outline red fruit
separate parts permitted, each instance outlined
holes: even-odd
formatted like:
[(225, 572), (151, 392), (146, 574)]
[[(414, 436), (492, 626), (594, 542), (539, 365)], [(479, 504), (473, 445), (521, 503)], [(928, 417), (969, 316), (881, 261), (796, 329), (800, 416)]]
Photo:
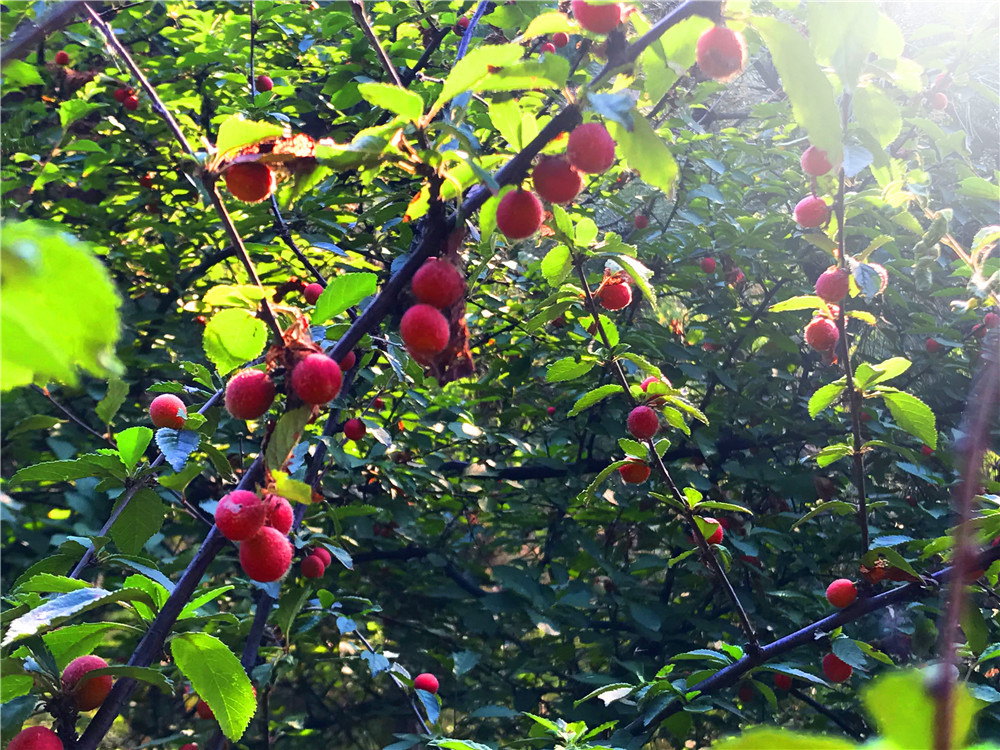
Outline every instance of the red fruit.
[(583, 188), (583, 180), (581, 176), (564, 156), (542, 156), (532, 173), (533, 187), (542, 198), (552, 203), (563, 204), (569, 202), (578, 195)]
[(708, 523), (712, 523), (716, 524), (715, 530), (710, 535), (706, 537), (706, 541), (710, 544), (720, 544), (724, 537), (724, 530), (721, 523), (717, 519), (709, 517), (704, 517), (703, 520)]
[(816, 196), (810, 195), (799, 201), (794, 210), (794, 219), (801, 226), (805, 228), (811, 228), (818, 227), (826, 223), (830, 217), (830, 208), (823, 199)]
[(422, 359), (427, 359), (443, 351), (447, 346), (450, 339), (450, 329), (448, 321), (437, 308), (426, 304), (418, 304), (409, 308), (403, 316), (400, 325), (400, 333), (407, 350), (416, 357)]
[(123, 104), (124, 108), (130, 111), (134, 111), (138, 109), (139, 101), (137, 97), (133, 95), (129, 95), (124, 99)]
[(119, 103), (123, 103), (127, 97), (131, 94), (131, 90), (124, 88), (117, 88), (113, 94), (114, 99)]
[(543, 207), (541, 201), (532, 193), (519, 188), (504, 195), (497, 207), (496, 220), (497, 226), (506, 237), (513, 240), (524, 239), (533, 235), (541, 226), (543, 218)]
[(606, 34), (618, 26), (621, 21), (622, 9), (619, 3), (600, 5), (592, 4), (581, 0), (572, 0), (571, 4), (573, 16), (582, 28), (597, 34)]
[(324, 547), (316, 547), (311, 551), (310, 555), (318, 557), (322, 560), (325, 567), (331, 563), (332, 559), (331, 553)]
[(111, 675), (103, 675), (94, 677), (79, 685), (84, 675), (93, 670), (105, 668), (109, 666), (106, 661), (99, 657), (92, 655), (78, 657), (71, 661), (65, 668), (62, 674), (62, 686), (65, 691), (75, 693), (77, 708), (81, 711), (88, 711), (99, 707), (103, 702), (112, 688), (113, 679)]
[(245, 420), (257, 419), (268, 411), (276, 395), (276, 389), (273, 381), (265, 372), (254, 369), (246, 369), (233, 376), (227, 384), (225, 395), (225, 405), (230, 414), (235, 418)]
[(638, 439), (642, 440), (651, 438), (656, 434), (659, 428), (658, 416), (654, 410), (648, 406), (641, 405), (634, 408), (627, 417), (627, 426), (630, 433)]
[(719, 81), (727, 81), (743, 71), (747, 57), (747, 47), (742, 34), (722, 26), (715, 26), (702, 33), (697, 42), (696, 57), (699, 68), (708, 76)]
[(354, 441), (358, 441), (362, 439), (366, 432), (366, 426), (362, 420), (355, 418), (346, 421), (343, 428), (345, 437)]
[(792, 677), (786, 674), (780, 673), (774, 673), (774, 683), (777, 688), (786, 691), (790, 690), (792, 685)]
[(945, 89), (950, 85), (951, 79), (950, 73), (946, 71), (937, 75), (934, 80), (932, 86), (933, 89), (938, 90)]
[(456, 25), (452, 28), (457, 35), (463, 35), (465, 31), (470, 24), (470, 20), (467, 16), (462, 16), (457, 19)]
[(634, 220), (634, 224), (637, 229), (644, 229), (648, 226), (649, 220), (645, 215), (640, 214), (636, 216)]
[(827, 157), (826, 152), (816, 148), (815, 146), (810, 145), (803, 153), (800, 158), (800, 166), (805, 173), (812, 176), (818, 176), (825, 175), (831, 170), (832, 166)]
[(241, 544), (239, 556), (243, 571), (252, 579), (259, 582), (268, 582), (278, 580), (287, 572), (291, 564), (293, 550), (288, 538), (276, 528), (263, 526), (255, 536)]
[(196, 712), (199, 717), (206, 720), (213, 720), (215, 716), (212, 710), (204, 700), (200, 699), (196, 705)]
[(540, 53), (553, 53), (556, 51), (556, 47), (551, 43), (544, 43), (540, 49)]
[(325, 288), (320, 283), (309, 283), (303, 290), (303, 295), (308, 305), (315, 305)]
[(988, 312), (983, 318), (982, 324), (985, 328), (990, 329), (996, 327), (1000, 322), (1000, 315), (993, 312)]
[(174, 394), (162, 394), (153, 399), (149, 408), (150, 418), (155, 427), (160, 428), (182, 429), (187, 418), (187, 410), (182, 400)]
[(273, 80), (268, 76), (263, 74), (256, 77), (255, 82), (255, 88), (260, 92), (267, 92), (272, 90), (273, 86)]
[(617, 283), (604, 286), (597, 296), (597, 301), (606, 309), (612, 311), (620, 310), (628, 306), (632, 300), (632, 291), (629, 285), (625, 283)]
[(949, 102), (947, 95), (942, 92), (937, 92), (930, 98), (930, 106), (936, 110), (945, 110)]
[(868, 412), (862, 411), (859, 418), (861, 422), (867, 422), (872, 420), (874, 416)]
[(264, 505), (266, 512), (266, 517), (263, 525), (274, 528), (280, 532), (287, 535), (290, 531), (294, 520), (294, 514), (291, 505), (287, 499), (278, 495), (269, 495), (265, 498)]
[(196, 743), (188, 743), (182, 746), (181, 746), (180, 750), (198, 750), (198, 747)]
[(355, 365), (357, 358), (356, 353), (352, 350), (338, 363), (342, 373), (350, 371)]
[(148, 189), (152, 187), (153, 181), (155, 177), (155, 173), (149, 172), (139, 178), (138, 181), (141, 186)]
[(339, 365), (325, 354), (314, 353), (309, 355), (298, 363), (292, 371), (291, 379), (292, 389), (299, 398), (307, 404), (322, 405), (327, 403), (337, 396), (340, 391), (342, 382), (342, 374)]
[(54, 57), (54, 62), (59, 65), (64, 66), (68, 65), (70, 61), (70, 57), (67, 52), (63, 51), (58, 51)]
[(923, 445), (921, 451), (924, 456), (930, 456), (935, 452), (931, 447), (927, 445)]
[(554, 406), (551, 406), (547, 407), (547, 413), (550, 417), (556, 413), (556, 409)]
[(846, 269), (831, 267), (817, 278), (815, 285), (816, 295), (829, 303), (836, 303), (846, 297), (849, 291), (850, 274)]
[(377, 396), (373, 401), (373, 406), (376, 410), (380, 410), (384, 409), (385, 403), (383, 399)]
[(738, 698), (743, 703), (748, 703), (753, 700), (755, 693), (752, 685), (748, 684), (742, 684), (738, 691)]
[(264, 164), (253, 162), (245, 162), (232, 165), (225, 170), (224, 177), (226, 185), (234, 197), (241, 201), (249, 203), (258, 203), (268, 198), (276, 186), (275, 178), (269, 167)]
[(256, 493), (245, 490), (234, 490), (223, 497), (218, 503), (215, 513), (215, 522), (221, 533), (231, 541), (244, 541), (256, 535), (265, 522), (267, 514), (267, 509), (264, 503)]
[(200, 316), (196, 316), (195, 320), (199, 325), (206, 326), (208, 321), (206, 317), (202, 315), (198, 315)]
[(853, 671), (852, 667), (837, 657), (832, 653), (823, 656), (822, 667), (825, 676), (832, 682), (838, 683), (843, 682), (850, 678)]
[(927, 338), (925, 343), (926, 351), (933, 354), (940, 352), (943, 348), (943, 346), (933, 338)]
[(838, 608), (845, 608), (854, 602), (857, 597), (857, 590), (854, 583), (847, 579), (836, 579), (828, 587), (826, 591), (826, 597), (830, 604)]
[(418, 675), (414, 680), (414, 688), (417, 689), (424, 690), (431, 693), (437, 693), (439, 687), (439, 683), (436, 677), (429, 673), (423, 673)]
[(316, 579), (323, 576), (325, 569), (325, 565), (320, 557), (314, 555), (310, 555), (303, 560), (301, 566), (302, 574), (305, 578)]
[(650, 475), (651, 471), (649, 466), (643, 462), (635, 461), (621, 466), (618, 470), (624, 482), (634, 484), (640, 484), (646, 481)]
[(669, 380), (662, 380), (654, 376), (650, 376), (645, 379), (641, 382), (640, 386), (643, 392), (647, 392), (649, 386), (653, 383), (662, 383), (669, 388), (673, 386)]
[(551, 40), (553, 45), (557, 48), (562, 48), (566, 46), (569, 41), (569, 37), (567, 33), (563, 32), (557, 32), (552, 35)]
[(988, 330), (984, 324), (975, 324), (971, 331), (972, 335), (981, 340), (984, 338)]
[(449, 307), (461, 298), (465, 292), (465, 282), (459, 270), (450, 262), (433, 257), (427, 259), (414, 275), (411, 284), (413, 294), (420, 303), (431, 305), (437, 308), (442, 309)]
[(14, 737), (7, 746), (7, 750), (63, 750), (63, 743), (53, 731), (45, 727), (39, 726), (33, 726), (23, 730)]
[(715, 259), (711, 257), (706, 257), (701, 260), (700, 265), (702, 271), (707, 274), (711, 274), (716, 271), (717, 263)]
[(805, 328), (805, 339), (807, 344), (816, 351), (831, 351), (839, 339), (839, 332), (834, 322), (830, 319), (817, 317), (812, 320)]
[(615, 155), (615, 142), (603, 124), (596, 122), (591, 122), (580, 125), (571, 132), (568, 138), (566, 154), (573, 167), (582, 172), (596, 174), (604, 173), (614, 163)]

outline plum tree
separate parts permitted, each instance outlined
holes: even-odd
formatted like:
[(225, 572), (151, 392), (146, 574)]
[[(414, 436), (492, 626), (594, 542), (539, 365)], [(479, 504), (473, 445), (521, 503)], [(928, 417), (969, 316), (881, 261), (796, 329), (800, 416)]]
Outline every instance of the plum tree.
[(248, 577), (259, 582), (269, 582), (278, 580), (287, 572), (291, 564), (293, 551), (292, 546), (286, 535), (276, 528), (264, 526), (251, 538), (241, 543), (239, 553), (241, 567)]
[(525, 239), (535, 234), (542, 225), (543, 213), (543, 206), (537, 197), (531, 192), (519, 188), (504, 195), (497, 206), (496, 221), (498, 229), (507, 237), (514, 240)]
[(579, 172), (573, 167), (565, 156), (542, 156), (534, 169), (532, 176), (533, 187), (540, 197), (552, 203), (562, 204), (569, 203), (583, 190), (583, 180)]
[(632, 409), (627, 418), (627, 426), (630, 433), (638, 439), (643, 440), (651, 438), (659, 431), (659, 420), (655, 411), (647, 405), (639, 405)]
[(341, 388), (343, 376), (339, 364), (324, 354), (313, 352), (297, 363), (292, 371), (291, 378), (292, 389), (298, 397), (308, 404), (321, 405), (327, 403), (337, 396)]
[(622, 9), (620, 3), (612, 3), (602, 4), (587, 2), (583, 0), (572, 0), (571, 7), (573, 15), (582, 28), (596, 34), (607, 34), (619, 25), (622, 19)]

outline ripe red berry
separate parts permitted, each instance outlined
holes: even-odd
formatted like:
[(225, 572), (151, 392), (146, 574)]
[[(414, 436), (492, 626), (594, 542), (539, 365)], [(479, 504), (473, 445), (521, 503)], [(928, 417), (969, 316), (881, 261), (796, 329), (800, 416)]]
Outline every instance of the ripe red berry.
[(607, 34), (621, 23), (622, 8), (618, 3), (602, 5), (593, 4), (580, 0), (572, 0), (571, 6), (574, 17), (581, 27), (596, 34)]
[(153, 399), (149, 408), (150, 418), (155, 427), (160, 428), (182, 429), (188, 416), (186, 408), (182, 400), (174, 394), (162, 394)]
[(848, 664), (840, 659), (832, 653), (825, 655), (822, 661), (822, 668), (825, 676), (832, 682), (838, 683), (843, 682), (850, 678), (853, 668)]
[(376, 397), (373, 401), (373, 408), (377, 410), (382, 410), (385, 406), (384, 400), (380, 397)]
[(597, 296), (597, 301), (606, 309), (612, 311), (620, 310), (628, 306), (632, 300), (632, 291), (630, 286), (625, 283), (617, 283), (604, 286)]
[(777, 688), (786, 691), (790, 690), (792, 685), (792, 677), (789, 675), (781, 673), (774, 673), (774, 683)]
[(116, 101), (122, 104), (128, 96), (132, 93), (132, 89), (128, 89), (119, 87), (114, 91), (113, 96)]
[(245, 490), (234, 490), (220, 499), (215, 512), (215, 522), (221, 533), (231, 541), (243, 541), (255, 536), (265, 522), (267, 511), (265, 504), (256, 493)]
[(654, 376), (649, 376), (642, 381), (640, 385), (641, 389), (645, 392), (648, 391), (649, 386), (654, 383), (662, 383), (669, 388), (673, 386), (670, 381), (665, 379), (663, 380)]
[(563, 204), (569, 202), (578, 195), (583, 188), (583, 180), (579, 172), (575, 170), (565, 156), (542, 156), (532, 173), (533, 186), (538, 195), (542, 198), (552, 203)]
[(465, 294), (465, 282), (459, 270), (450, 262), (433, 257), (427, 259), (413, 276), (411, 287), (414, 295), (420, 303), (431, 305), (437, 308), (442, 309), (449, 307)]
[(105, 668), (109, 666), (105, 660), (94, 655), (89, 655), (76, 658), (67, 665), (62, 674), (62, 686), (65, 691), (75, 693), (76, 707), (81, 711), (88, 711), (99, 707), (112, 689), (113, 680), (111, 675), (103, 675), (94, 677), (80, 684), (83, 676), (93, 670)]
[(429, 673), (423, 673), (418, 675), (414, 680), (414, 688), (417, 689), (424, 690), (431, 693), (437, 693), (439, 687), (439, 683), (436, 677)]
[(504, 195), (498, 203), (496, 217), (497, 226), (508, 239), (516, 240), (531, 237), (541, 226), (544, 212), (541, 201), (531, 192), (519, 188)]
[(33, 726), (23, 730), (14, 737), (7, 746), (7, 750), (63, 750), (63, 743), (53, 731), (45, 727), (39, 726)]
[(275, 385), (267, 373), (254, 369), (246, 369), (233, 376), (227, 384), (225, 395), (225, 405), (230, 414), (235, 418), (245, 420), (252, 420), (258, 418), (267, 412), (274, 400), (276, 393)]
[(704, 257), (700, 262), (700, 266), (702, 271), (707, 274), (711, 274), (716, 271), (717, 263), (715, 259), (711, 257)]
[(649, 466), (645, 463), (640, 461), (634, 461), (621, 466), (618, 470), (624, 482), (634, 484), (640, 484), (646, 481), (650, 475), (651, 471)]
[(720, 544), (724, 537), (724, 530), (721, 522), (714, 518), (708, 517), (704, 517), (703, 520), (708, 523), (712, 523), (716, 524), (715, 530), (710, 535), (706, 537), (706, 541), (710, 544)]
[(850, 286), (850, 274), (846, 269), (831, 267), (818, 277), (815, 284), (815, 294), (828, 303), (835, 303), (847, 296)]
[(257, 76), (255, 80), (255, 88), (260, 92), (267, 92), (272, 90), (273, 86), (273, 81), (269, 76), (261, 74)]
[(460, 16), (457, 20), (455, 25), (453, 26), (453, 30), (456, 35), (462, 36), (470, 24), (470, 19), (465, 16)]
[(407, 350), (418, 359), (428, 359), (441, 352), (446, 348), (450, 339), (450, 327), (448, 321), (437, 308), (423, 303), (410, 307), (403, 316), (400, 325), (400, 333)]
[(200, 719), (213, 720), (215, 716), (213, 711), (203, 699), (199, 699), (196, 705), (196, 712)]
[(325, 288), (320, 283), (309, 283), (303, 290), (303, 295), (308, 305), (315, 305)]
[(805, 339), (807, 344), (816, 351), (831, 351), (839, 340), (839, 332), (834, 322), (828, 318), (822, 317), (816, 317), (805, 327)]
[(556, 407), (552, 406), (548, 406), (546, 411), (549, 416), (553, 416), (556, 412)]
[(196, 743), (187, 743), (181, 746), (180, 750), (198, 750), (198, 747)]
[(138, 178), (138, 183), (144, 188), (148, 189), (152, 187), (153, 181), (155, 177), (155, 173), (150, 172)]
[(944, 348), (939, 342), (932, 338), (927, 338), (925, 345), (926, 351), (933, 354), (940, 352)]
[(566, 154), (573, 167), (582, 172), (596, 174), (603, 173), (613, 165), (615, 157), (615, 142), (603, 124), (598, 122), (591, 122), (580, 125), (573, 130), (568, 137)]
[(364, 423), (361, 419), (354, 418), (346, 421), (343, 428), (345, 437), (354, 441), (358, 441), (362, 439), (366, 432), (366, 427)]
[(310, 555), (303, 559), (301, 566), (302, 573), (305, 578), (316, 579), (323, 576), (325, 569), (325, 565), (322, 559), (315, 555)]
[(563, 32), (557, 32), (552, 35), (551, 40), (553, 45), (557, 48), (562, 48), (566, 46), (569, 41), (569, 37), (567, 33)]
[(984, 338), (988, 330), (985, 325), (980, 323), (973, 326), (971, 331), (972, 335), (981, 340)]
[(330, 565), (332, 558), (331, 553), (324, 547), (320, 546), (313, 549), (309, 554), (320, 558), (326, 566)]
[(755, 692), (753, 686), (749, 684), (742, 684), (738, 691), (738, 697), (741, 703), (748, 703), (752, 701), (755, 695)]
[(823, 199), (816, 196), (810, 195), (799, 201), (794, 210), (794, 218), (797, 223), (804, 228), (811, 228), (818, 227), (824, 224), (829, 220), (830, 214), (830, 208)]
[(263, 526), (255, 536), (241, 543), (239, 557), (243, 571), (252, 579), (259, 582), (268, 582), (278, 580), (287, 572), (291, 564), (293, 550), (287, 536), (275, 528)]
[(123, 104), (124, 108), (130, 111), (134, 111), (138, 109), (139, 103), (138, 98), (134, 95), (129, 95), (124, 99)]
[(61, 50), (56, 53), (54, 57), (54, 62), (59, 65), (64, 66), (68, 65), (70, 62), (70, 57), (68, 53)]
[(225, 170), (224, 177), (226, 185), (234, 197), (241, 201), (249, 203), (258, 203), (268, 198), (276, 186), (275, 177), (267, 165), (254, 162), (245, 162), (232, 165)]
[(847, 579), (838, 579), (831, 582), (826, 591), (826, 597), (830, 604), (838, 608), (845, 608), (854, 602), (857, 597), (857, 590), (854, 583)]
[(832, 166), (828, 159), (826, 152), (819, 149), (814, 146), (810, 145), (803, 153), (800, 158), (800, 166), (805, 173), (812, 176), (818, 176), (825, 175), (831, 170)]
[(985, 328), (990, 329), (996, 327), (1000, 322), (1000, 315), (993, 312), (988, 312), (983, 318), (982, 324)]
[(947, 95), (942, 92), (935, 92), (930, 100), (931, 107), (936, 110), (943, 110), (947, 108), (949, 101)]
[(352, 350), (338, 363), (342, 373), (350, 371), (355, 365), (357, 360), (357, 356), (353, 350)]
[(924, 444), (921, 449), (922, 455), (929, 457), (935, 452), (930, 446)]
[(342, 382), (342, 374), (339, 365), (325, 354), (315, 353), (309, 355), (298, 363), (293, 370), (291, 376), (292, 389), (299, 398), (307, 404), (322, 405), (335, 398), (340, 391)]
[(266, 510), (266, 516), (264, 521), (264, 525), (274, 528), (283, 534), (287, 535), (290, 531), (294, 520), (294, 514), (291, 505), (287, 499), (278, 495), (267, 495), (264, 501), (264, 506)]
[(541, 45), (540, 52), (544, 54), (547, 53), (553, 53), (556, 51), (556, 47), (550, 42)]
[(696, 57), (699, 68), (708, 76), (719, 81), (728, 81), (743, 71), (747, 57), (747, 47), (743, 35), (724, 26), (715, 26), (702, 33), (698, 40), (696, 48)]
[(651, 438), (656, 434), (659, 428), (659, 421), (656, 412), (648, 406), (642, 405), (633, 408), (627, 419), (627, 426), (630, 433), (638, 439), (642, 440)]
[(198, 315), (200, 316), (196, 316), (195, 320), (199, 325), (206, 326), (208, 321), (206, 317), (202, 315)]
[(649, 222), (648, 217), (644, 215), (640, 214), (635, 216), (634, 223), (636, 229), (644, 229), (648, 226)]

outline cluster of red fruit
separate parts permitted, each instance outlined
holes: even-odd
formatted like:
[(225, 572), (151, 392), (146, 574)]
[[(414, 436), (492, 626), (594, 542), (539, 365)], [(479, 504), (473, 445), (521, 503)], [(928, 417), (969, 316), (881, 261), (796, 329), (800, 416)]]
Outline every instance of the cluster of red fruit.
[(816, 351), (827, 353), (832, 351), (838, 342), (840, 334), (836, 324), (832, 318), (840, 312), (836, 304), (846, 297), (850, 289), (850, 273), (844, 268), (831, 266), (818, 277), (815, 283), (815, 294), (827, 303), (825, 314), (816, 316), (805, 328), (805, 339), (807, 344)]
[(263, 499), (255, 493), (245, 490), (234, 490), (220, 500), (215, 512), (215, 522), (220, 532), (231, 541), (240, 542), (239, 559), (244, 572), (252, 579), (259, 582), (275, 581), (285, 575), (291, 564), (293, 552), (292, 545), (287, 536), (293, 523), (293, 512), (286, 498), (275, 495), (266, 495)]
[(331, 563), (332, 557), (330, 552), (324, 547), (320, 546), (313, 549), (303, 560), (301, 566), (302, 573), (305, 578), (316, 579), (321, 578), (324, 574), (326, 567)]
[(458, 302), (465, 295), (465, 281), (460, 271), (448, 260), (432, 257), (427, 259), (414, 275), (411, 282), (412, 294), (418, 302), (406, 310), (400, 322), (400, 334), (409, 353), (416, 361), (425, 364), (446, 349), (451, 338), (451, 327), (449, 321), (441, 311)]
[(830, 207), (824, 200), (815, 194), (817, 177), (827, 174), (833, 168), (825, 152), (811, 145), (803, 153), (800, 158), (800, 164), (803, 171), (812, 178), (813, 192), (808, 196), (799, 201), (794, 210), (794, 219), (802, 228), (815, 228), (826, 224), (830, 217)]
[[(628, 428), (632, 435), (641, 440), (649, 439), (655, 435), (659, 428), (659, 421), (656, 413), (649, 405), (641, 404), (633, 409), (628, 416), (627, 423)], [(639, 459), (629, 459), (627, 463), (617, 469), (625, 483), (638, 484), (645, 482), (650, 474), (650, 468), (647, 463)], [(662, 380), (654, 376), (649, 376), (639, 385), (644, 393), (648, 392), (649, 386), (657, 382), (669, 388), (672, 386), (669, 380)], [(658, 403), (661, 399), (655, 395), (649, 398), (649, 403), (654, 404)]]
[(113, 96), (116, 101), (123, 105), (125, 109), (132, 111), (138, 110), (139, 101), (134, 88), (129, 87), (119, 87), (114, 91)]
[[(326, 404), (339, 394), (343, 378), (341, 365), (323, 353), (313, 352), (301, 359), (292, 369), (290, 379), (291, 391), (307, 405), (321, 406)], [(232, 377), (226, 386), (225, 397), (226, 408), (233, 417), (244, 420), (257, 419), (268, 411), (277, 393), (276, 385), (268, 373), (255, 369), (245, 369)], [(341, 364), (353, 366), (357, 356), (351, 351)]]

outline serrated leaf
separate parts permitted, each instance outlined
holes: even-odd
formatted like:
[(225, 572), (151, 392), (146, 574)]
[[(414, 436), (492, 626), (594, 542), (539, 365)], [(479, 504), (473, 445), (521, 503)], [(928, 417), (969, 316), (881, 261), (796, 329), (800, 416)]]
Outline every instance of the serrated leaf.
[(177, 667), (190, 681), (193, 689), (211, 708), (224, 734), (232, 741), (238, 740), (244, 733), (256, 710), (256, 702), (250, 681), (239, 660), (221, 641), (207, 634), (193, 632), (176, 635), (170, 642), (170, 649)]
[(578, 28), (564, 13), (553, 11), (536, 16), (530, 22), (521, 36), (525, 40), (541, 36), (550, 35), (559, 32), (570, 34), (578, 32)]
[(159, 496), (149, 488), (144, 488), (137, 491), (110, 529), (110, 534), (115, 544), (122, 553), (133, 555), (138, 554), (149, 539), (160, 531), (165, 515), (165, 508)]
[(899, 107), (882, 91), (873, 85), (867, 85), (856, 90), (852, 102), (855, 122), (863, 128), (884, 148), (891, 144), (899, 134), (902, 128), (902, 119)]
[(259, 355), (267, 341), (267, 328), (265, 323), (248, 310), (236, 308), (227, 308), (218, 312), (210, 318), (205, 328), (203, 338), (203, 347), (206, 355), (216, 366), (220, 374), (226, 374)]
[(902, 357), (893, 357), (875, 365), (870, 365), (863, 363), (858, 366), (855, 373), (855, 384), (857, 389), (862, 390), (895, 378), (908, 370), (912, 364), (910, 360)]
[(181, 472), (191, 454), (197, 449), (200, 442), (200, 434), (194, 431), (186, 430), (176, 430), (168, 428), (161, 428), (154, 433), (157, 446), (164, 455), (166, 460), (176, 472)]
[(358, 84), (358, 91), (364, 99), (374, 106), (387, 110), (400, 115), (413, 122), (418, 121), (423, 113), (424, 102), (418, 93), (405, 88), (385, 83), (370, 82)]
[(881, 395), (898, 426), (933, 449), (937, 449), (937, 439), (936, 420), (933, 411), (920, 399), (906, 392), (883, 392)]
[(697, 503), (697, 508), (700, 510), (704, 509), (721, 510), (742, 513), (750, 515), (754, 515), (752, 511), (740, 505), (726, 502), (709, 500)]
[(653, 273), (639, 261), (629, 256), (620, 254), (614, 254), (607, 257), (610, 257), (623, 268), (650, 303), (655, 309), (656, 303), (656, 296), (654, 291), (648, 280)]
[(768, 308), (770, 312), (798, 311), (799, 310), (813, 310), (826, 307), (826, 303), (819, 297), (815, 295), (799, 295), (780, 302), (773, 305)]
[(55, 627), (77, 615), (106, 604), (123, 601), (142, 601), (152, 606), (152, 602), (146, 593), (140, 590), (126, 588), (113, 593), (97, 587), (93, 587), (63, 594), (48, 601), (14, 620), (8, 628), (1, 645), (6, 646), (15, 641)]
[(846, 384), (840, 381), (820, 387), (810, 398), (808, 404), (808, 410), (809, 416), (813, 419), (837, 399), (846, 388)]
[(518, 62), (523, 54), (523, 48), (518, 44), (494, 45), (477, 47), (473, 49), (454, 65), (447, 77), (433, 109), (437, 110), (445, 103), (459, 94), (472, 89), (489, 74), (489, 68), (512, 65)]
[(793, 529), (805, 522), (821, 514), (828, 512), (833, 512), (839, 515), (857, 512), (857, 508), (848, 502), (835, 500), (831, 500), (823, 503), (807, 513), (792, 525)]
[(618, 682), (602, 686), (592, 691), (582, 698), (573, 702), (574, 708), (594, 697), (600, 697), (606, 706), (628, 695), (635, 687), (627, 683)]
[(280, 417), (269, 438), (265, 453), (266, 464), (272, 471), (281, 469), (293, 449), (300, 439), (304, 428), (311, 418), (311, 409), (306, 406), (287, 412)]
[(826, 446), (817, 454), (816, 459), (817, 465), (821, 468), (825, 467), (835, 462), (852, 454), (853, 450), (851, 446), (845, 443), (840, 443)]
[(612, 133), (626, 162), (646, 184), (659, 189), (667, 196), (671, 196), (679, 175), (679, 169), (672, 153), (664, 141), (653, 129), (646, 118), (634, 108), (631, 113), (632, 125), (631, 130), (618, 123), (612, 123)]
[(437, 723), (440, 713), (440, 700), (436, 694), (420, 689), (414, 691), (424, 708), (427, 716), (428, 722), (432, 725)]
[(14, 592), (65, 593), (88, 587), (91, 585), (84, 581), (50, 573), (39, 573), (23, 581), (19, 581)]
[(643, 444), (627, 438), (619, 438), (618, 443), (624, 453), (628, 456), (642, 459), (646, 459), (649, 454), (647, 447)]
[(364, 272), (360, 273), (350, 273), (332, 277), (317, 301), (311, 320), (313, 325), (321, 325), (359, 303), (376, 292), (377, 288), (377, 276), (373, 273)]
[[(895, 747), (916, 750), (930, 750), (934, 745), (935, 700), (926, 687), (927, 674), (917, 670), (886, 672), (863, 691), (862, 698), (865, 706), (877, 725), (882, 739)], [(965, 685), (959, 682), (954, 691), (951, 722), (952, 736), (949, 746), (957, 748), (965, 747), (965, 740), (971, 729), (976, 706)]]
[(597, 489), (604, 480), (620, 467), (629, 462), (622, 460), (614, 462), (600, 472), (586, 489), (577, 496), (578, 501), (586, 502), (595, 495)]
[(232, 585), (224, 585), (226, 586), (217, 587), (198, 596), (186, 604), (179, 615), (178, 620), (186, 619), (197, 615), (197, 610), (215, 599), (231, 590), (236, 588)]
[(571, 380), (580, 377), (588, 372), (597, 364), (596, 360), (590, 359), (585, 359), (578, 361), (571, 357), (566, 357), (552, 364), (548, 369), (546, 376), (546, 382), (561, 382)]
[(108, 388), (104, 397), (95, 407), (95, 412), (104, 424), (110, 424), (127, 397), (129, 388), (119, 377), (111, 377), (108, 382)]
[(616, 393), (623, 392), (623, 388), (619, 385), (613, 384), (607, 384), (591, 391), (581, 396), (567, 414), (569, 417), (575, 416), (591, 406), (596, 404), (605, 398)]
[(150, 428), (142, 426), (135, 426), (118, 433), (115, 437), (119, 455), (130, 474), (136, 465), (142, 457), (153, 437), (153, 432)]
[(113, 456), (98, 454), (85, 454), (77, 459), (45, 462), (26, 467), (17, 471), (10, 481), (11, 486), (29, 482), (54, 481), (68, 481), (95, 476), (113, 475), (116, 467), (124, 468), (117, 454)]
[(247, 120), (240, 115), (232, 115), (222, 122), (219, 127), (216, 148), (220, 158), (229, 157), (235, 152), (270, 138), (281, 136), (285, 130), (282, 125), (269, 122), (257, 122)]

